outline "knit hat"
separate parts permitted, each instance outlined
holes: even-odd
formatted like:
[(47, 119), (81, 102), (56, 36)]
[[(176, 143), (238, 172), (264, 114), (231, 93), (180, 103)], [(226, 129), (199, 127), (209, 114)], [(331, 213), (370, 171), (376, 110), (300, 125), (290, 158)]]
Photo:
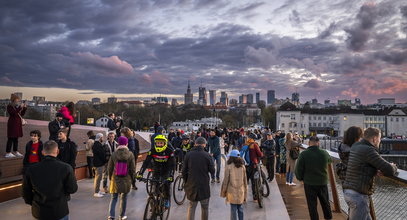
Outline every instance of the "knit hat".
[(101, 140), (99, 139), (102, 138), (104, 135), (101, 133), (97, 133), (96, 136), (95, 140), (97, 141)]
[(128, 139), (126, 137), (122, 136), (118, 138), (118, 144), (121, 145), (127, 145), (128, 143)]
[(56, 115), (56, 117), (63, 117), (63, 114), (61, 112), (57, 112)]
[(229, 154), (228, 157), (239, 157), (240, 156), (240, 152), (239, 151), (235, 149), (236, 150), (232, 150)]
[(205, 138), (201, 137), (198, 137), (195, 142), (196, 145), (206, 145), (206, 143), (207, 143)]

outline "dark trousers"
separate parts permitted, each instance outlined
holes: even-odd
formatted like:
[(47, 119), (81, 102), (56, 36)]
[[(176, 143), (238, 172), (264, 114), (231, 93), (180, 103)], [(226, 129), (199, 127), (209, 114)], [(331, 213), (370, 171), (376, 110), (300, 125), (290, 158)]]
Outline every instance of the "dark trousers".
[[(276, 158), (276, 171), (277, 173), (281, 173), (280, 166), (280, 157), (278, 156)], [(278, 155), (280, 154), (276, 154)]]
[[(135, 160), (135, 165), (137, 168), (137, 165), (138, 153), (134, 153), (133, 151), (133, 153)], [(136, 175), (134, 175), (134, 178), (132, 180), (132, 187), (135, 188), (136, 188), (136, 178), (135, 180)]]
[(17, 151), (18, 149), (18, 139), (17, 137), (15, 138), (8, 138), (6, 148), (6, 152), (9, 153), (11, 152), (11, 148), (13, 148), (13, 151)]
[(332, 214), (329, 200), (328, 189), (327, 185), (316, 185), (318, 186), (304, 184), (304, 189), (306, 197), (309, 212), (310, 218), (312, 220), (318, 220), (319, 218), (318, 212), (317, 209), (317, 199), (319, 199), (323, 212), (325, 220), (326, 219), (332, 219)]
[(88, 167), (89, 177), (92, 178), (94, 177), (93, 166), (93, 157), (87, 156), (87, 161)]
[(253, 199), (256, 200), (257, 200), (257, 194), (255, 186), (254, 172), (255, 174), (256, 170), (256, 169), (253, 164), (248, 165), (250, 166), (246, 166), (247, 178), (249, 182), (250, 179), (251, 184)]
[(271, 182), (274, 178), (274, 156), (269, 156), (267, 157), (266, 158), (266, 168), (268, 176)]

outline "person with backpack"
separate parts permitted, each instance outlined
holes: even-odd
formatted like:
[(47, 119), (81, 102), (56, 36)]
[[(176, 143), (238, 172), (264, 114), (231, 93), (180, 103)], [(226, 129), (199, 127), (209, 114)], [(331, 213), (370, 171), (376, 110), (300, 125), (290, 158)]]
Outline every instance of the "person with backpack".
[(286, 136), (285, 145), (287, 154), (286, 155), (288, 167), (287, 169), (286, 180), (286, 184), (291, 186), (295, 186), (296, 185), (293, 181), (295, 170), (295, 163), (299, 156), (299, 149), (301, 146), (301, 144), (293, 140), (293, 134), (289, 132)]
[(243, 158), (240, 158), (240, 154), (238, 150), (232, 150), (229, 155), (229, 158), (226, 165), (221, 190), (221, 197), (226, 198), (226, 201), (230, 203), (231, 207), (231, 220), (243, 220), (244, 216), (243, 205), (246, 201), (247, 195), (247, 183), (246, 170), (244, 164)]
[(128, 143), (128, 139), (122, 136), (118, 138), (118, 146), (116, 150), (110, 158), (107, 169), (110, 182), (110, 187), (111, 199), (109, 207), (109, 215), (108, 219), (115, 219), (115, 209), (118, 198), (120, 195), (119, 215), (119, 219), (122, 220), (127, 219), (126, 213), (127, 195), (129, 193), (132, 186), (132, 180), (134, 179), (135, 171), (135, 159), (133, 153), (129, 151), (127, 147)]
[(259, 163), (259, 158), (263, 158), (263, 153), (261, 152), (259, 147), (255, 140), (256, 136), (252, 133), (248, 135), (247, 145), (242, 148), (242, 150), (243, 154), (240, 154), (241, 156), (244, 160), (247, 167), (246, 172), (247, 174), (247, 178), (250, 179), (252, 187), (252, 193), (254, 202), (258, 201), (257, 200), (255, 188), (255, 184), (254, 175), (256, 171), (258, 163)]

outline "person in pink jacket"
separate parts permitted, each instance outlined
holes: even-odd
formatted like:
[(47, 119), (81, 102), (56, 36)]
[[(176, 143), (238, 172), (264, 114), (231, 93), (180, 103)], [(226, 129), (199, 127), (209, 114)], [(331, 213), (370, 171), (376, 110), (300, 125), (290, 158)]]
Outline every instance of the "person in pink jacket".
[(74, 107), (74, 103), (73, 102), (69, 102), (64, 106), (62, 106), (60, 110), (57, 112), (60, 112), (63, 116), (65, 124), (68, 125), (68, 133), (67, 135), (69, 138), (71, 130), (71, 125), (74, 124), (75, 116), (76, 116)]

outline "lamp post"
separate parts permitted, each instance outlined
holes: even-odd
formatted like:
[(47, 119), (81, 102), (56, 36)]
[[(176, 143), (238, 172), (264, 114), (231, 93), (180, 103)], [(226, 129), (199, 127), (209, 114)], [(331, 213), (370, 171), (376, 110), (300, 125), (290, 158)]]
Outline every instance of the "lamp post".
[(78, 125), (82, 124), (80, 122), (80, 112), (81, 111), (77, 110), (78, 118)]

